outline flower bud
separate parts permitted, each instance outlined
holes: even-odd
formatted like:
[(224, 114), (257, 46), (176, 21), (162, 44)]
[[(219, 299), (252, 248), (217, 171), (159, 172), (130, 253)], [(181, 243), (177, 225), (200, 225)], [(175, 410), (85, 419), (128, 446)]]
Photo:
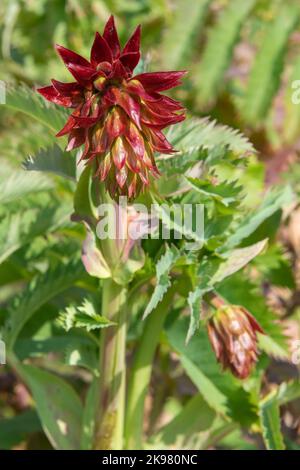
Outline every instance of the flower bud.
[(257, 336), (257, 332), (263, 333), (263, 330), (255, 319), (244, 307), (231, 305), (232, 306), (221, 305), (217, 310), (213, 317), (208, 322), (208, 333), (211, 344), (218, 360), (224, 369), (229, 369), (237, 377), (241, 379), (247, 378), (250, 374), (257, 360), (258, 355)]

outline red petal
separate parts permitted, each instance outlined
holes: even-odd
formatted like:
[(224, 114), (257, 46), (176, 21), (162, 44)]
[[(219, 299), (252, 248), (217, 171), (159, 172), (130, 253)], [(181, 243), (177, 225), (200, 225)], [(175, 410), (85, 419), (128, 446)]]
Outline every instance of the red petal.
[(134, 151), (137, 156), (142, 159), (145, 152), (144, 141), (140, 133), (136, 127), (134, 123), (131, 122), (128, 128), (126, 133), (126, 137)]
[(51, 86), (47, 86), (40, 88), (38, 88), (37, 91), (45, 98), (50, 101), (52, 101), (57, 98), (58, 93), (53, 86), (49, 85)]
[(143, 184), (148, 186), (149, 184), (148, 172), (147, 171), (145, 168), (141, 167), (139, 171), (139, 176)]
[(125, 113), (119, 108), (115, 108), (115, 110), (109, 114), (109, 115), (105, 123), (106, 131), (112, 139), (113, 139), (120, 136), (124, 134), (125, 131), (128, 118), (127, 118)]
[(214, 351), (218, 360), (219, 360), (222, 354), (222, 342), (220, 341), (218, 336), (213, 326), (209, 323), (208, 324), (208, 333), (211, 344)]
[(68, 141), (68, 145), (67, 146), (66, 151), (70, 151), (76, 148), (82, 146), (80, 145), (84, 144), (86, 136), (86, 133), (84, 129), (73, 129), (73, 130), (70, 134)]
[(130, 199), (136, 195), (136, 194), (139, 190), (139, 184), (137, 180), (137, 175), (133, 175), (132, 178), (131, 182), (128, 186), (128, 195), (129, 199)]
[(82, 89), (82, 87), (76, 82), (69, 83), (65, 83), (52, 79), (51, 81), (55, 89), (61, 94), (71, 97), (75, 94), (77, 94), (81, 93)]
[(174, 152), (174, 150), (172, 146), (161, 131), (157, 129), (151, 128), (152, 129), (147, 129), (146, 134), (151, 143), (152, 146), (155, 151), (162, 153), (169, 154)]
[(144, 114), (141, 118), (141, 122), (147, 126), (151, 128), (158, 129), (163, 129), (168, 126), (182, 121), (186, 118), (184, 114), (180, 115), (175, 115), (168, 117), (164, 116), (153, 118), (153, 116), (149, 117)]
[(116, 88), (112, 89), (111, 90), (115, 97), (117, 105), (118, 104), (122, 107), (127, 114), (132, 119), (139, 129), (141, 128), (140, 121), (140, 106), (138, 102), (132, 98), (129, 94), (125, 93), (122, 93)]
[(66, 107), (72, 107), (72, 100), (68, 97), (63, 96), (59, 94), (57, 90), (52, 86), (48, 86), (37, 89), (37, 90), (45, 99), (59, 105)]
[(262, 329), (260, 325), (254, 317), (254, 316), (250, 314), (247, 310), (242, 307), (243, 312), (244, 312), (248, 319), (254, 331), (257, 331), (263, 334), (265, 334), (264, 330)]
[(140, 48), (141, 29), (141, 25), (139, 25), (134, 32), (127, 42), (123, 50), (122, 55), (125, 54), (130, 53), (139, 52)]
[(138, 160), (136, 157), (136, 155), (131, 147), (128, 148), (127, 161), (127, 165), (131, 171), (131, 172), (136, 173), (140, 172), (139, 171), (139, 167)]
[(128, 74), (124, 66), (120, 60), (116, 60), (113, 65), (112, 71), (111, 72), (109, 76), (110, 79), (120, 79), (127, 78)]
[(131, 53), (127, 53), (121, 56), (120, 59), (120, 60), (124, 66), (124, 67), (128, 67), (132, 72), (137, 65), (140, 59), (140, 53), (138, 52), (133, 52)]
[(162, 72), (144, 73), (136, 76), (132, 79), (140, 81), (147, 91), (157, 92), (169, 89), (179, 85), (181, 83), (180, 78), (185, 75), (186, 71), (172, 71), (168, 72)]
[(66, 65), (68, 69), (74, 77), (81, 85), (85, 86), (96, 78), (99, 74), (95, 69), (90, 66), (88, 67), (87, 67), (71, 63)]
[(103, 181), (105, 180), (111, 168), (112, 162), (111, 158), (110, 153), (107, 153), (101, 162), (99, 164), (99, 169), (97, 170), (97, 174), (100, 174), (100, 180)]
[(90, 67), (90, 63), (84, 58), (78, 54), (62, 46), (58, 45), (55, 45), (56, 49), (59, 54), (66, 65), (73, 64), (79, 65), (83, 67)]
[(70, 116), (67, 121), (65, 125), (56, 135), (56, 137), (59, 137), (67, 134), (74, 128), (75, 124), (76, 124), (74, 119), (73, 116)]
[(159, 96), (158, 100), (156, 101), (151, 100), (150, 102), (147, 102), (147, 107), (159, 114), (162, 113), (178, 111), (184, 110), (184, 107), (177, 101), (167, 96), (156, 95)]
[(117, 138), (113, 146), (112, 150), (112, 154), (114, 163), (118, 170), (120, 170), (124, 167), (128, 153), (126, 149), (122, 138)]
[(91, 51), (91, 63), (96, 66), (97, 65), (102, 62), (107, 62), (111, 63), (112, 61), (112, 53), (110, 48), (105, 39), (97, 32), (96, 31), (95, 37)]
[(128, 82), (127, 87), (128, 88), (126, 88), (129, 93), (136, 94), (143, 99), (147, 101), (154, 102), (158, 101), (161, 99), (161, 95), (160, 95), (156, 93), (150, 94), (146, 92), (144, 88), (140, 82), (134, 79), (133, 79)]
[(116, 179), (118, 184), (120, 188), (124, 188), (123, 187), (126, 181), (128, 173), (127, 167), (125, 165), (123, 168), (116, 173)]
[(84, 147), (83, 151), (79, 160), (79, 162), (87, 158), (90, 160), (91, 157), (90, 156), (89, 149), (90, 151), (90, 141), (88, 137), (88, 134), (86, 134), (85, 144)]
[(111, 50), (114, 58), (115, 58), (119, 57), (120, 53), (120, 45), (118, 36), (115, 25), (114, 19), (115, 18), (111, 15), (105, 26), (105, 28), (103, 34), (103, 38), (105, 39)]
[(54, 87), (58, 92), (60, 95), (70, 99), (70, 103), (71, 103), (70, 107), (75, 107), (79, 105), (83, 98), (83, 89), (81, 85), (76, 82), (68, 83), (63, 83), (53, 79), (51, 81)]
[(75, 116), (74, 119), (77, 125), (83, 128), (87, 128), (91, 127), (96, 124), (99, 119), (99, 117), (98, 116), (94, 117), (87, 117), (79, 116)]
[(93, 132), (92, 139), (92, 143), (93, 151), (98, 154), (107, 152), (111, 145), (113, 141), (113, 138), (106, 132), (106, 128), (104, 128), (102, 123), (100, 123), (98, 128), (97, 130), (98, 125)]

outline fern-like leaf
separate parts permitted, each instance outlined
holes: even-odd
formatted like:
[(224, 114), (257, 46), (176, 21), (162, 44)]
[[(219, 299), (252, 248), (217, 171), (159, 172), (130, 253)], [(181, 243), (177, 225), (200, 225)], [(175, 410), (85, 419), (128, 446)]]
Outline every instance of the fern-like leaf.
[(169, 276), (169, 273), (172, 267), (179, 257), (180, 253), (175, 246), (170, 247), (168, 246), (163, 256), (161, 257), (156, 266), (156, 275), (157, 279), (155, 288), (151, 298), (145, 310), (143, 318), (145, 319), (153, 310), (163, 298), (164, 295), (170, 287), (171, 283)]
[(7, 259), (10, 255), (21, 247), (31, 242), (36, 237), (55, 230), (68, 222), (71, 211), (71, 206), (67, 204), (64, 204), (60, 207), (53, 206), (43, 208), (43, 210), (39, 207), (26, 210), (15, 213), (10, 213), (0, 221), (0, 263)]
[(28, 175), (23, 171), (16, 170), (11, 168), (8, 175), (6, 171), (3, 175), (0, 173), (0, 203), (5, 204), (18, 201), (18, 199), (23, 198), (29, 194), (48, 190), (53, 188), (53, 183), (50, 179), (43, 175)]
[(23, 163), (24, 169), (28, 171), (49, 172), (74, 180), (76, 179), (76, 162), (73, 154), (62, 151), (61, 149), (56, 143), (53, 147), (42, 149), (34, 156), (30, 155)]
[[(211, 0), (178, 0), (174, 6), (174, 14), (165, 32), (162, 45), (163, 55), (162, 54), (163, 63), (172, 70), (186, 65), (188, 62), (196, 40), (201, 30), (206, 13)], [(183, 19), (188, 17), (188, 22)]]
[(216, 26), (212, 27), (206, 47), (197, 74), (197, 84), (199, 100), (202, 104), (210, 102), (215, 98), (223, 83), (224, 74), (228, 67), (231, 61), (234, 47), (238, 39), (241, 28), (244, 22), (255, 3), (255, 0), (232, 0), (221, 16)]
[(16, 88), (9, 88), (7, 92), (5, 106), (6, 106), (14, 110), (25, 114), (38, 121), (53, 132), (56, 133), (63, 127), (67, 116), (65, 112), (52, 104), (48, 104), (36, 91), (24, 86)]
[(81, 260), (76, 260), (66, 265), (60, 265), (59, 267), (40, 275), (31, 281), (20, 295), (14, 299), (8, 309), (8, 318), (4, 330), (4, 337), (8, 348), (12, 348), (15, 341), (25, 324), (29, 321), (32, 316), (40, 307), (59, 294), (73, 285), (84, 273), (84, 269)]
[(268, 111), (272, 101), (280, 85), (281, 73), (283, 69), (285, 53), (290, 34), (296, 26), (299, 19), (300, 12), (299, 7), (283, 6), (272, 23), (268, 27), (265, 32), (265, 36), (262, 42), (262, 46), (257, 55), (252, 69), (250, 75), (245, 97), (241, 102), (241, 112), (245, 119), (251, 124), (256, 125), (264, 119)]
[(187, 119), (180, 124), (170, 128), (167, 132), (167, 137), (175, 148), (179, 151), (181, 155), (191, 154), (201, 149), (211, 150), (219, 146), (227, 147), (238, 156), (245, 153), (250, 154), (255, 152), (253, 146), (245, 136), (237, 130), (224, 125), (218, 124), (215, 120), (211, 121), (207, 118), (197, 119), (196, 117), (191, 119)]
[(281, 432), (280, 417), (279, 403), (275, 400), (272, 394), (265, 398), (260, 404), (259, 413), (263, 436), (264, 440), (267, 450), (284, 450), (285, 448), (283, 437)]
[(87, 299), (85, 299), (82, 304), (78, 306), (72, 305), (66, 308), (66, 310), (60, 314), (59, 322), (66, 331), (68, 331), (72, 328), (85, 328), (88, 332), (92, 330), (97, 329), (103, 328), (115, 325), (115, 323), (110, 321), (106, 318), (102, 316), (97, 313), (92, 302)]

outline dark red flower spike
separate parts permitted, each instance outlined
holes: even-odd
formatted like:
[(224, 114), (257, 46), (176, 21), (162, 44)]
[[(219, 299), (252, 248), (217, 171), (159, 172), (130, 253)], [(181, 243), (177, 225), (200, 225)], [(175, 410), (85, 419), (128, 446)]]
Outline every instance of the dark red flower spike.
[(117, 200), (120, 195), (125, 195), (132, 199), (136, 197), (142, 189), (150, 184), (150, 176), (157, 177), (159, 173), (154, 160), (154, 152), (169, 154), (175, 151), (163, 134), (163, 129), (184, 119), (183, 108), (179, 102), (160, 94), (160, 92), (178, 86), (185, 72), (181, 71), (150, 73), (143, 73), (133, 77), (133, 71), (140, 59), (140, 47), (141, 27), (138, 26), (121, 51), (120, 43), (112, 15), (106, 24), (102, 37), (97, 31), (91, 50), (90, 61), (62, 46), (55, 47), (68, 69), (75, 79), (75, 82), (63, 83), (52, 79), (52, 85), (37, 90), (47, 99), (58, 105), (73, 109), (65, 126), (58, 132), (57, 136), (68, 135), (67, 151), (84, 145), (81, 159), (96, 166), (95, 176), (105, 183), (111, 197)]

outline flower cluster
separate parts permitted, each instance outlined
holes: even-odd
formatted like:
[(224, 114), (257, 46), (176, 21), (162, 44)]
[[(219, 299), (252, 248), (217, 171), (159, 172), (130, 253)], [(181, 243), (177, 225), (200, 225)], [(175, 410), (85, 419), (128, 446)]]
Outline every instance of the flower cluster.
[(174, 150), (162, 132), (163, 128), (184, 120), (183, 108), (180, 103), (160, 93), (178, 85), (185, 72), (181, 71), (150, 73), (143, 73), (133, 76), (133, 72), (140, 59), (140, 27), (139, 25), (122, 50), (121, 47), (112, 15), (106, 25), (102, 36), (97, 32), (92, 47), (89, 61), (76, 53), (61, 46), (56, 46), (58, 52), (68, 69), (75, 79), (72, 83), (63, 83), (52, 79), (52, 85), (44, 87), (38, 90), (46, 99), (64, 107), (71, 108), (72, 112), (63, 128), (58, 132), (57, 136), (68, 135), (68, 151), (84, 145), (81, 159), (94, 166), (95, 174), (100, 181), (104, 181), (111, 197), (117, 200), (121, 194), (132, 200), (138, 195), (142, 188), (149, 185), (150, 177), (159, 175), (153, 153), (172, 154)]

